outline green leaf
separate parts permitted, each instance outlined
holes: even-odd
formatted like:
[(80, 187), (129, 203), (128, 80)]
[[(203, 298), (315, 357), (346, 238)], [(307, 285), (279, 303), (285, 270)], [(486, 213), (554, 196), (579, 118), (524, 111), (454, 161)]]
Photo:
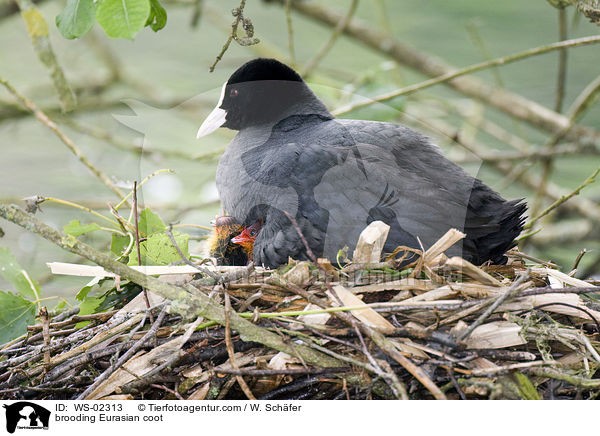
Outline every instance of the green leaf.
[(519, 373), (515, 373), (514, 377), (517, 383), (517, 388), (520, 395), (522, 399), (527, 400), (542, 400), (539, 394), (532, 383), (526, 375)]
[(120, 38), (133, 39), (136, 34), (143, 28), (150, 14), (150, 0), (102, 0), (97, 9), (96, 19), (108, 36), (112, 38)]
[(77, 301), (78, 300), (83, 302), (93, 287), (93, 285), (85, 285), (76, 295), (75, 297)]
[(167, 21), (167, 15), (166, 11), (158, 1), (159, 0), (150, 0), (151, 12), (144, 26), (150, 26), (152, 30), (156, 32), (162, 29), (166, 25)]
[(129, 237), (120, 235), (113, 233), (111, 241), (111, 246), (110, 248), (112, 253), (113, 253), (117, 256), (121, 256), (124, 250), (129, 244)]
[(63, 299), (54, 307), (53, 312), (62, 312), (64, 308), (65, 309), (67, 301)]
[[(140, 244), (140, 250), (142, 261), (142, 265), (167, 265), (170, 263), (181, 260), (181, 257), (172, 243), (167, 234), (153, 234)], [(185, 256), (189, 257), (188, 243), (189, 241), (189, 235), (174, 231), (173, 236), (177, 245)], [(138, 265), (137, 249), (133, 249), (130, 255), (128, 266)]]
[[(77, 300), (82, 301), (78, 308), (80, 309), (78, 315), (87, 315), (97, 312), (99, 305), (103, 303), (106, 297), (106, 292), (114, 286), (112, 278), (103, 278), (101, 279), (95, 279), (82, 288), (76, 295)], [(89, 321), (83, 321), (76, 324), (75, 328), (81, 328), (89, 324)], [(93, 295), (89, 295), (93, 291)]]
[(120, 290), (114, 288), (104, 294), (104, 299), (96, 308), (96, 312), (100, 313), (115, 309), (122, 308), (140, 293), (143, 289), (138, 285), (131, 282), (127, 282), (125, 283), (121, 283)]
[(35, 304), (17, 295), (7, 292), (0, 291), (0, 344), (3, 344), (24, 334), (27, 332), (27, 326), (33, 324), (35, 320)]
[(138, 226), (141, 236), (149, 236), (156, 233), (163, 233), (166, 228), (165, 224), (157, 214), (153, 213), (150, 209), (146, 208), (140, 214), (139, 222)]
[(64, 231), (69, 234), (76, 237), (81, 235), (87, 233), (100, 229), (100, 226), (95, 223), (85, 224), (81, 224), (79, 220), (72, 220), (69, 224), (64, 227)]
[(20, 266), (7, 247), (0, 247), (0, 275), (2, 277), (13, 285), (18, 294), (24, 297), (30, 298), (34, 300), (38, 298), (40, 289), (36, 281), (31, 278), (24, 269)]
[[(87, 315), (95, 313), (98, 306), (104, 301), (104, 297), (97, 297), (87, 296), (84, 300), (79, 306), (80, 310), (78, 315)], [(75, 325), (76, 330), (84, 327), (90, 323), (90, 321), (81, 321)]]
[(92, 27), (95, 21), (96, 9), (96, 3), (92, 0), (67, 0), (67, 4), (63, 10), (56, 18), (56, 25), (63, 37), (69, 39), (80, 38), (86, 34)]

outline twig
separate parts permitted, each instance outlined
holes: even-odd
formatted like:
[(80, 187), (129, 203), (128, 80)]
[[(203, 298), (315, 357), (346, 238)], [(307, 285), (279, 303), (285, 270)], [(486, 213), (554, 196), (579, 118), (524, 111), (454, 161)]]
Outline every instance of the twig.
[(82, 393), (78, 396), (77, 400), (82, 400), (92, 393), (94, 389), (102, 383), (112, 374), (124, 364), (141, 348), (149, 341), (155, 338), (155, 336), (166, 315), (166, 306), (164, 306), (157, 318), (145, 335), (140, 339), (130, 348), (110, 367), (97, 377), (91, 385)]
[(520, 293), (520, 296), (527, 296), (545, 294), (566, 294), (570, 293), (579, 294), (596, 293), (600, 293), (600, 287), (590, 285), (589, 287), (568, 287), (564, 288), (556, 289), (549, 287), (542, 287), (526, 289)]
[(396, 398), (406, 400), (408, 399), (408, 394), (406, 388), (393, 371), (388, 363), (382, 360), (376, 360), (371, 354), (358, 327), (355, 324), (354, 330), (361, 344), (361, 350), (373, 367), (377, 368), (380, 373), (384, 374), (384, 377), (393, 391)]
[[(49, 324), (48, 309), (44, 306), (40, 309), (39, 315), (41, 319), (42, 327), (42, 332), (44, 344), (46, 348), (50, 343)], [(44, 375), (48, 371), (48, 367), (50, 364), (51, 357), (50, 352), (47, 348), (44, 353)]]
[(400, 380), (393, 370), (391, 366), (386, 360), (380, 360), (377, 362), (383, 373), (383, 377), (391, 388), (396, 399), (409, 400), (408, 392), (404, 384)]
[(553, 210), (561, 205), (573, 197), (579, 194), (582, 189), (591, 184), (595, 182), (595, 178), (600, 172), (600, 166), (585, 181), (574, 190), (570, 193), (562, 196), (555, 201), (548, 207), (538, 215), (534, 218), (529, 221), (524, 227), (524, 229), (528, 229), (532, 227), (535, 223), (548, 214)]
[(79, 160), (83, 164), (103, 183), (121, 199), (124, 194), (101, 170), (97, 169), (77, 147), (71, 139), (64, 134), (52, 120), (31, 101), (18, 92), (13, 86), (0, 76), (0, 83), (24, 106), (33, 113), (36, 118), (56, 134), (59, 138)]
[(459, 395), (461, 400), (467, 400), (467, 399), (463, 391), (457, 381), (454, 375), (454, 368), (450, 366), (450, 367), (446, 368), (449, 377), (455, 389)]
[[(137, 254), (138, 266), (142, 266), (141, 252), (139, 230), (138, 222), (139, 222), (138, 212), (137, 197), (137, 181), (134, 181), (133, 192), (133, 210), (135, 230), (135, 238), (136, 248)], [(142, 286), (142, 290), (147, 311), (150, 309), (150, 304), (146, 288)], [(150, 323), (154, 325), (154, 321), (151, 312), (149, 312), (150, 319)]]
[(389, 341), (381, 334), (373, 330), (366, 326), (362, 325), (369, 332), (368, 335), (383, 351), (395, 360), (412, 375), (437, 399), (442, 400), (447, 399), (444, 393), (439, 388), (423, 370), (409, 359), (403, 356), (390, 341)]
[[(231, 32), (231, 22), (228, 22), (226, 18), (223, 18), (222, 11), (211, 2), (206, 2), (204, 6), (204, 12), (208, 20), (216, 27), (225, 32)], [(279, 59), (284, 59), (286, 56), (286, 52), (276, 45), (272, 44), (265, 40), (261, 40), (259, 44), (255, 44), (248, 47), (256, 55), (262, 57), (267, 57)], [(177, 2), (181, 0), (167, 0)]]
[(319, 377), (312, 377), (304, 379), (300, 379), (289, 384), (276, 389), (264, 395), (259, 398), (261, 400), (269, 400), (273, 399), (279, 395), (291, 392), (297, 391), (313, 384), (321, 382), (323, 380)]
[(84, 206), (74, 202), (58, 198), (37, 196), (29, 197), (23, 198), (24, 202), (25, 201), (29, 210), (32, 211), (33, 208), (47, 201), (72, 207), (85, 211), (91, 214), (108, 222), (117, 227), (119, 227), (118, 223), (86, 206)]
[(165, 386), (153, 383), (151, 383), (150, 386), (160, 389), (172, 394), (174, 397), (180, 400), (184, 400), (184, 398), (177, 392)]
[[(234, 347), (231, 338), (230, 318), (231, 308), (231, 304), (229, 295), (226, 288), (224, 289), (225, 309), (225, 342), (227, 351), (231, 365), (234, 370), (239, 370), (235, 357)], [(242, 375), (235, 375), (235, 377), (242, 390), (248, 399), (252, 400), (256, 400), (256, 398), (245, 381)]]
[[(205, 344), (201, 342), (187, 350), (180, 349), (176, 352), (175, 352), (159, 365), (147, 372), (142, 377), (128, 383), (121, 387), (121, 391), (128, 393), (133, 392), (151, 384), (159, 380), (161, 372), (169, 368), (171, 368), (178, 362), (195, 350), (196, 345)], [(190, 326), (180, 340), (180, 347), (183, 347), (191, 337), (193, 332), (199, 325), (202, 317), (198, 317)]]
[[(575, 125), (577, 121), (591, 106), (600, 91), (600, 74), (580, 93), (573, 103), (569, 111), (569, 122), (567, 126), (555, 133), (545, 146), (546, 149), (553, 150), (557, 145), (560, 140), (564, 138)], [(541, 199), (553, 169), (552, 160), (548, 157), (544, 162), (543, 172), (541, 178), (541, 182), (537, 192), (536, 199), (531, 214), (536, 216), (541, 205)]]
[(535, 262), (535, 263), (546, 266), (551, 268), (560, 269), (560, 266), (554, 263), (546, 261), (544, 261), (540, 259), (525, 253), (520, 252), (515, 249), (511, 249), (513, 250), (509, 250), (506, 254)]
[[(36, 346), (29, 352), (20, 354), (10, 359), (0, 362), (0, 369), (11, 366), (17, 366), (28, 360), (35, 361), (41, 358), (42, 353), (47, 350), (53, 353), (63, 348), (74, 348), (78, 343), (88, 341), (91, 336), (106, 335), (109, 330), (120, 322), (126, 322), (130, 316), (121, 317), (119, 320), (112, 323), (102, 324), (102, 325), (85, 329), (79, 329), (75, 334), (71, 335), (67, 338), (52, 341), (47, 348), (42, 345)], [(14, 345), (20, 346), (24, 344), (24, 340)]]
[(494, 376), (499, 375), (504, 373), (508, 373), (518, 369), (529, 368), (539, 366), (547, 365), (547, 363), (543, 361), (534, 361), (532, 362), (526, 362), (511, 364), (503, 366), (492, 367), (488, 368), (478, 368), (471, 371), (473, 376)]
[(589, 311), (579, 306), (567, 303), (561, 302), (552, 302), (550, 303), (546, 303), (535, 306), (530, 310), (536, 310), (541, 309), (545, 307), (552, 306), (561, 306), (568, 307), (573, 309), (578, 310), (586, 314), (594, 323), (596, 327), (598, 333), (600, 333), (600, 323), (596, 317)]
[[(301, 71), (301, 77), (309, 76), (314, 69), (318, 64), (326, 55), (331, 49), (348, 24), (355, 12), (358, 5), (358, 0), (353, 0), (347, 12), (339, 21), (335, 27), (329, 39), (319, 50), (314, 56), (314, 57), (307, 62)], [(290, 0), (286, 0), (286, 7), (289, 7)]]
[[(318, 260), (311, 248), (302, 232), (300, 227), (296, 220), (286, 211), (283, 211), (286, 216), (290, 221), (294, 227), (304, 246), (310, 259), (315, 265), (315, 266), (319, 267)], [(327, 277), (327, 275), (324, 276)]]
[(195, 0), (193, 4), (193, 10), (192, 17), (190, 21), (190, 26), (195, 29), (198, 25), (201, 17), (203, 13), (204, 0)]
[(148, 175), (138, 184), (136, 188), (123, 197), (121, 201), (113, 208), (118, 211), (120, 207), (124, 204), (134, 195), (134, 190), (137, 194), (137, 190), (141, 188), (144, 184), (154, 177), (160, 174), (165, 173), (173, 173), (173, 170), (166, 168), (168, 169), (159, 169), (154, 171)]
[(38, 387), (45, 387), (53, 384), (52, 381), (69, 371), (77, 367), (113, 354), (119, 350), (128, 349), (138, 341), (130, 341), (126, 343), (119, 343), (110, 345), (97, 350), (89, 351), (76, 357), (70, 359), (55, 367), (49, 372), (48, 372), (44, 378), (45, 383), (40, 384)]
[(525, 271), (519, 275), (519, 276), (506, 291), (497, 298), (484, 313), (483, 313), (462, 333), (458, 339), (459, 341), (463, 341), (480, 325), (508, 298), (513, 296), (520, 291), (519, 287), (529, 276), (529, 271)]
[[(466, 28), (473, 43), (478, 48), (484, 59), (489, 60), (493, 59), (492, 54), (486, 46), (485, 42), (481, 35), (479, 31), (480, 26), (477, 22), (477, 19), (473, 19), (466, 24)], [(501, 88), (505, 88), (499, 69), (494, 67), (490, 69), (495, 79), (497, 85)]]
[(487, 152), (476, 157), (472, 156), (461, 157), (453, 160), (459, 163), (476, 162), (483, 161), (486, 163), (494, 162), (513, 161), (538, 160), (546, 158), (551, 158), (563, 156), (580, 156), (588, 154), (591, 155), (600, 155), (600, 149), (592, 147), (584, 147), (574, 144), (567, 144), (558, 146), (551, 150), (539, 148), (529, 152), (522, 152), (518, 151), (512, 152), (508, 151), (498, 152)]
[(502, 57), (472, 65), (455, 71), (448, 72), (438, 77), (429, 80), (378, 96), (370, 98), (366, 101), (356, 103), (339, 108), (332, 112), (335, 116), (347, 113), (351, 111), (377, 103), (384, 102), (403, 95), (407, 95), (441, 83), (450, 81), (455, 78), (500, 65), (505, 65), (520, 60), (552, 51), (562, 49), (569, 47), (574, 47), (596, 43), (600, 42), (600, 36), (587, 37), (558, 42), (549, 45), (541, 46), (508, 56)]
[(215, 373), (235, 375), (261, 377), (279, 375), (321, 375), (343, 373), (352, 371), (351, 367), (328, 368), (296, 369), (283, 369), (279, 370), (269, 369), (259, 369), (255, 367), (249, 367), (251, 368), (239, 369), (224, 369), (214, 368)]
[(571, 269), (573, 271), (577, 270), (579, 264), (583, 257), (588, 251), (586, 248), (583, 248), (578, 254)]
[(77, 131), (86, 135), (102, 140), (115, 147), (121, 150), (132, 153), (139, 156), (150, 155), (156, 153), (164, 156), (168, 156), (188, 160), (207, 160), (214, 159), (220, 155), (224, 150), (220, 149), (205, 154), (195, 155), (176, 148), (160, 150), (148, 147), (147, 144), (138, 144), (131, 141), (125, 140), (115, 136), (109, 131), (90, 125), (83, 124), (70, 118), (61, 117), (60, 122)]
[(294, 44), (294, 40), (292, 20), (291, 11), (291, 0), (285, 0), (285, 10), (286, 20), (288, 35), (288, 48), (290, 59), (290, 66), (295, 69), (296, 66), (296, 60)]
[(574, 375), (562, 372), (552, 368), (537, 368), (528, 368), (527, 371), (533, 375), (546, 378), (546, 377), (558, 380), (564, 381), (573, 385), (579, 387), (583, 389), (594, 389), (600, 387), (600, 379), (589, 379)]
[[(247, 46), (256, 44), (261, 41), (259, 39), (254, 37), (254, 30), (253, 25), (249, 18), (244, 17), (244, 11), (246, 0), (241, 0), (240, 5), (232, 10), (232, 14), (235, 18), (231, 26), (231, 33), (226, 42), (217, 56), (213, 64), (210, 66), (209, 71), (213, 72), (218, 62), (220, 61), (232, 42), (234, 40), (243, 46)], [(247, 37), (240, 38), (237, 33), (238, 31), (238, 27), (241, 22)]]
[(39, 59), (49, 71), (54, 87), (58, 94), (61, 105), (63, 111), (67, 112), (75, 108), (76, 104), (76, 97), (68, 82), (52, 48), (48, 31), (48, 25), (39, 10), (31, 0), (16, 0), (30, 36), (35, 50)]
[(181, 250), (176, 241), (172, 233), (172, 226), (170, 223), (169, 228), (165, 229), (165, 232), (168, 236), (173, 246), (176, 250), (184, 263), (197, 269), (201, 273), (209, 277), (215, 281), (215, 283), (221, 279), (221, 276), (211, 271), (207, 268), (201, 266), (190, 261), (184, 254)]
[[(568, 51), (564, 48), (559, 50), (558, 70), (556, 87), (555, 112), (559, 113), (561, 112), (564, 99), (566, 79), (567, 63), (567, 57)], [(567, 40), (567, 13), (565, 7), (558, 7), (559, 33), (559, 40), (562, 41)]]

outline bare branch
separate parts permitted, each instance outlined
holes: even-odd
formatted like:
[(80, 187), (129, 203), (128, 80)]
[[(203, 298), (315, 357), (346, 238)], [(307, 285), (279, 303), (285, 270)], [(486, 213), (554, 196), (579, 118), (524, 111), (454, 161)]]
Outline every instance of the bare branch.
[(336, 115), (340, 115), (375, 103), (387, 101), (400, 96), (414, 93), (438, 84), (451, 81), (462, 76), (493, 67), (507, 64), (541, 54), (560, 49), (598, 43), (600, 42), (600, 36), (592, 36), (554, 43), (545, 46), (541, 46), (511, 55), (483, 62), (460, 69), (448, 72), (432, 79), (375, 97), (369, 99), (361, 102), (347, 105), (332, 112)]
[(18, 92), (8, 81), (0, 77), (0, 83), (24, 106), (42, 123), (56, 134), (59, 138), (80, 161), (84, 165), (103, 183), (119, 197), (119, 199), (123, 198), (124, 194), (104, 173), (93, 165), (74, 143), (71, 139), (64, 134), (52, 120), (31, 101)]
[(581, 184), (574, 190), (570, 193), (559, 198), (547, 208), (534, 218), (527, 223), (524, 228), (527, 229), (531, 228), (535, 223), (555, 209), (573, 197), (579, 194), (582, 189), (596, 181), (595, 177), (600, 173), (600, 167), (594, 171), (594, 173), (590, 176)]
[[(480, 100), (515, 118), (523, 120), (536, 127), (551, 132), (557, 132), (568, 125), (568, 118), (521, 96), (487, 84), (475, 77), (457, 77), (444, 83), (464, 94)], [(432, 56), (423, 53), (390, 37), (383, 32), (368, 25), (356, 19), (351, 19), (343, 32), (371, 48), (392, 58), (398, 62), (416, 70), (430, 77), (437, 77), (456, 72), (456, 68)], [(328, 8), (318, 5), (314, 2), (292, 0), (292, 7), (297, 11), (316, 20), (334, 27), (339, 21), (342, 15)], [(567, 139), (572, 140), (579, 135), (600, 139), (600, 132), (589, 127), (577, 126), (574, 131), (570, 132)], [(600, 36), (595, 36), (594, 39), (599, 42)]]
[[(218, 62), (220, 61), (234, 39), (239, 44), (243, 46), (248, 46), (256, 44), (260, 42), (259, 38), (254, 37), (254, 30), (252, 22), (249, 18), (244, 17), (244, 11), (246, 0), (241, 0), (240, 5), (232, 10), (232, 14), (235, 18), (231, 26), (231, 33), (214, 62), (209, 69), (210, 72), (213, 72)], [(238, 27), (241, 23), (246, 35), (245, 37), (238, 37)]]
[(358, 5), (358, 0), (353, 0), (347, 12), (340, 20), (335, 27), (329, 39), (321, 48), (312, 59), (307, 62), (300, 74), (303, 76), (308, 76), (331, 49), (348, 24), (355, 12)]
[(75, 95), (68, 83), (61, 67), (58, 62), (51, 45), (48, 32), (48, 26), (40, 11), (31, 0), (16, 0), (24, 20), (33, 45), (39, 59), (49, 71), (55, 88), (58, 94), (62, 109), (66, 112), (71, 110), (77, 105)]

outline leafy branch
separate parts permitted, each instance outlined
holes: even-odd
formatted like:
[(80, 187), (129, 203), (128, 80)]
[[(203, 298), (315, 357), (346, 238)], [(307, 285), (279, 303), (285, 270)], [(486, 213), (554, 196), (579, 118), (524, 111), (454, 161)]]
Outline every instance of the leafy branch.
[(56, 25), (63, 36), (68, 39), (80, 38), (87, 34), (93, 26), (94, 22), (98, 22), (108, 36), (112, 38), (118, 38), (133, 39), (138, 32), (144, 27), (149, 27), (155, 32), (163, 28), (167, 21), (167, 13), (158, 0), (102, 0), (97, 2), (93, 0), (68, 0), (64, 10), (56, 18)]

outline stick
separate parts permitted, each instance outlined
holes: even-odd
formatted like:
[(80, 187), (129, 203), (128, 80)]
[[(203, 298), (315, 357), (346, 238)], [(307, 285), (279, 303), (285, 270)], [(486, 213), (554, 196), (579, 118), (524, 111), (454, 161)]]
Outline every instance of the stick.
[(508, 298), (514, 296), (515, 293), (519, 291), (519, 287), (529, 276), (529, 270), (520, 275), (513, 283), (506, 292), (499, 296), (485, 312), (478, 317), (476, 321), (472, 323), (466, 331), (461, 334), (458, 341), (463, 341), (480, 325)]
[[(225, 309), (225, 339), (226, 347), (231, 365), (234, 370), (239, 370), (235, 357), (234, 347), (231, 338), (230, 318), (231, 308), (231, 304), (229, 295), (226, 289), (224, 289)], [(243, 392), (249, 400), (256, 400), (256, 398), (245, 381), (242, 375), (234, 375)]]
[[(142, 266), (141, 253), (138, 222), (139, 222), (138, 210), (137, 199), (137, 181), (134, 181), (133, 194), (133, 210), (134, 214), (135, 234), (135, 238), (136, 248), (138, 260), (138, 266)], [(150, 309), (150, 304), (146, 288), (142, 287), (142, 290), (147, 311)], [(151, 312), (149, 312), (150, 322), (151, 324), (155, 324), (154, 323), (153, 317)]]
[(574, 190), (570, 193), (562, 196), (555, 201), (547, 208), (525, 225), (523, 229), (528, 229), (532, 227), (535, 223), (555, 209), (573, 197), (579, 194), (582, 189), (596, 181), (596, 177), (600, 172), (600, 167), (598, 167), (585, 181)]
[(24, 106), (43, 124), (55, 133), (59, 138), (79, 160), (83, 164), (105, 185), (121, 199), (124, 195), (122, 191), (100, 170), (95, 167), (79, 149), (70, 138), (65, 135), (52, 120), (31, 101), (18, 92), (13, 86), (0, 76), (0, 83)]
[[(341, 34), (347, 26), (350, 20), (354, 14), (358, 5), (358, 0), (353, 0), (347, 12), (338, 22), (328, 40), (313, 57), (313, 58), (309, 60), (301, 71), (300, 75), (304, 77), (309, 75), (312, 71), (331, 49)], [(289, 0), (286, 0), (286, 8), (289, 8)]]

